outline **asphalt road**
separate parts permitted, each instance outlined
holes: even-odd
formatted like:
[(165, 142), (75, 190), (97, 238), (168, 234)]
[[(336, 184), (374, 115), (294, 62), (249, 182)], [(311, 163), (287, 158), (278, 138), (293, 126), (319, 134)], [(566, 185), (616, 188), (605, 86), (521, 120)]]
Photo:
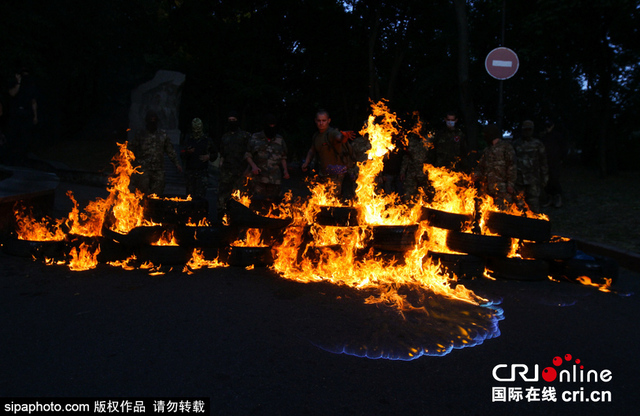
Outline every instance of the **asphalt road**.
[[(0, 254), (0, 396), (68, 397), (73, 396), (112, 397), (211, 397), (212, 415), (488, 415), (537, 414), (628, 415), (637, 412), (640, 366), (635, 357), (640, 338), (635, 325), (640, 312), (640, 275), (622, 269), (615, 288), (619, 293), (603, 293), (593, 288), (570, 283), (473, 280), (464, 284), (497, 305), (481, 308), (427, 295), (428, 314), (405, 315), (405, 319), (390, 308), (364, 304), (367, 294), (327, 284), (304, 284), (287, 281), (265, 269), (223, 268), (197, 271), (191, 276), (177, 270), (155, 277), (142, 270), (127, 271), (105, 265), (87, 272), (71, 272), (64, 266), (48, 266), (23, 258)], [(443, 356), (423, 356), (409, 361), (365, 358), (347, 352), (404, 356), (408, 348), (430, 346), (455, 339), (461, 327), (477, 334), (478, 345), (453, 349)], [(540, 376), (544, 368), (553, 366), (553, 358), (571, 354), (572, 358), (557, 368), (581, 373), (611, 371), (611, 380), (546, 382)], [(520, 401), (499, 401), (499, 392), (516, 393), (519, 387), (524, 395)], [(523, 378), (517, 373), (513, 382), (506, 381), (514, 364), (528, 366)], [(542, 401), (542, 392), (554, 387), (556, 401)], [(594, 402), (591, 398), (610, 397), (607, 402)]]

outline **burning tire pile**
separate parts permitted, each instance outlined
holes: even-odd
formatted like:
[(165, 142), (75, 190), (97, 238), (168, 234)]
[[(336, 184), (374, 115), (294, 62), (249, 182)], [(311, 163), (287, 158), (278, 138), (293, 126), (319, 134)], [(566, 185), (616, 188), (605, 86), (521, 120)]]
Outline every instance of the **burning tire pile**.
[(427, 197), (423, 194), (406, 204), (396, 195), (380, 195), (376, 188), (376, 178), (382, 170), (384, 155), (394, 147), (392, 136), (402, 134), (395, 118), (382, 103), (372, 105), (373, 114), (361, 132), (371, 143), (367, 161), (360, 164), (355, 201), (345, 206), (325, 184), (314, 184), (307, 200), (295, 199), (290, 193), (267, 213), (252, 211), (248, 197), (238, 194), (229, 202), (223, 224), (213, 226), (206, 220), (207, 204), (190, 198), (146, 196), (129, 190), (133, 157), (124, 143), (114, 158), (114, 175), (109, 181), (109, 198), (93, 201), (81, 211), (72, 196), (74, 208), (66, 220), (37, 221), (16, 210), (16, 238), (3, 245), (6, 252), (47, 261), (67, 263), (72, 270), (87, 270), (102, 262), (125, 269), (146, 268), (161, 274), (161, 266), (180, 266), (183, 272), (192, 273), (197, 269), (233, 266), (249, 268), (267, 266), (284, 278), (304, 283), (324, 281), (374, 293), (365, 302), (394, 308), (401, 314), (426, 310), (421, 296), (409, 301), (405, 291), (427, 292), (452, 302), (462, 302), (481, 309), (482, 325), (470, 322), (471, 333), (463, 331), (437, 343), (438, 351), (419, 351), (414, 354), (441, 353), (455, 347), (477, 344), (496, 335), (501, 312), (462, 284), (462, 279), (489, 277), (494, 279), (547, 280), (549, 276), (577, 280), (586, 275), (597, 285), (609, 285), (617, 270), (613, 264), (595, 259), (579, 261), (574, 241), (552, 235), (547, 217), (517, 211), (515, 205), (510, 212), (499, 211), (491, 198), (478, 195), (467, 175), (424, 164), (435, 192)]

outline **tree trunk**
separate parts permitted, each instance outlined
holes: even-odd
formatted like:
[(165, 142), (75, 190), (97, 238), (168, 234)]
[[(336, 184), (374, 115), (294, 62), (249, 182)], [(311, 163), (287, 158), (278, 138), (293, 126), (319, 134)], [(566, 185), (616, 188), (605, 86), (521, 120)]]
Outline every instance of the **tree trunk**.
[(372, 24), (371, 32), (369, 38), (368, 53), (369, 75), (369, 98), (375, 102), (377, 102), (380, 98), (378, 80), (374, 59), (375, 44), (377, 39), (378, 30), (380, 25), (380, 12), (377, 7), (374, 14), (374, 20)]

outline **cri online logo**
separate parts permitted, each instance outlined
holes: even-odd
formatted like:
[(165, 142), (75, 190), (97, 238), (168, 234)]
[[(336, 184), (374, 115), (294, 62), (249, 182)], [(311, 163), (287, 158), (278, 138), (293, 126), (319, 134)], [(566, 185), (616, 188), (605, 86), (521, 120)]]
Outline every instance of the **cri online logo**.
[[(550, 366), (543, 369), (540, 374), (538, 364), (534, 365), (531, 375), (527, 364), (499, 364), (494, 367), (492, 373), (495, 380), (501, 382), (511, 382), (515, 381), (518, 375), (523, 380), (527, 382), (539, 382), (539, 374), (545, 382), (552, 382), (556, 380), (560, 382), (609, 382), (612, 378), (612, 374), (610, 370), (606, 369), (599, 372), (596, 370), (591, 370), (585, 371), (580, 359), (573, 360), (572, 354), (565, 354), (564, 357), (557, 356), (553, 358), (552, 362), (554, 367)], [(560, 369), (553, 368), (563, 366), (561, 365), (568, 362), (569, 368)]]

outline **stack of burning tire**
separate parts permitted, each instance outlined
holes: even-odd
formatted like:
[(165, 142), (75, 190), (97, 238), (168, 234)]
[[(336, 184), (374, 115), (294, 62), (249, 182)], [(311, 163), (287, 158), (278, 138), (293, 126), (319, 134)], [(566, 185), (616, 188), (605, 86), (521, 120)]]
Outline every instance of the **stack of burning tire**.
[[(576, 257), (576, 242), (571, 239), (552, 235), (549, 220), (520, 216), (499, 212), (491, 212), (487, 214), (486, 227), (493, 235), (483, 235), (450, 230), (447, 236), (447, 248), (485, 258), (487, 273), (494, 278), (533, 281), (546, 280), (550, 277), (576, 281), (582, 276), (589, 277), (593, 283), (604, 284), (606, 278), (615, 279), (617, 275), (617, 265), (610, 259), (587, 257)], [(508, 258), (513, 243), (512, 238), (517, 240), (517, 256)]]
[[(420, 228), (418, 224), (410, 224), (406, 225), (371, 225), (366, 229), (368, 245), (360, 250), (367, 253), (372, 248), (377, 256), (397, 260), (403, 260), (405, 252), (412, 249), (416, 246)], [(345, 229), (359, 226), (360, 216), (357, 208), (346, 206), (321, 206), (315, 218), (315, 225), (325, 227), (340, 227)], [(305, 248), (308, 255), (317, 256), (330, 252), (338, 252), (343, 249), (338, 243), (324, 246), (311, 245), (311, 252)]]
[(227, 204), (229, 224), (228, 239), (231, 243), (227, 252), (223, 253), (231, 266), (245, 267), (254, 266), (258, 267), (272, 265), (274, 260), (271, 245), (266, 243), (279, 239), (282, 235), (282, 230), (291, 223), (291, 219), (269, 217), (258, 214), (235, 199), (231, 199)]
[[(460, 278), (470, 278), (481, 277), (484, 272), (485, 266), (485, 259), (482, 253), (478, 250), (473, 249), (465, 251), (467, 244), (463, 244), (465, 245), (459, 249), (447, 247), (456, 252), (428, 251), (427, 256), (434, 264), (439, 264), (442, 272), (450, 275), (454, 275)], [(461, 231), (466, 224), (472, 221), (473, 216), (468, 214), (452, 213), (423, 206), (421, 219), (427, 222), (429, 226), (438, 228), (448, 230), (448, 235), (460, 235), (463, 239), (465, 235)]]
[(299, 262), (303, 257), (311, 260), (314, 264), (320, 262), (328, 257), (341, 254), (344, 248), (341, 244), (334, 242), (327, 244), (314, 240), (312, 227), (319, 227), (321, 228), (328, 227), (332, 228), (339, 233), (341, 231), (347, 233), (352, 229), (359, 226), (359, 213), (357, 208), (348, 206), (335, 206), (323, 205), (319, 206), (314, 218), (313, 225), (307, 224), (302, 231), (303, 235), (302, 243), (299, 248), (298, 257)]

